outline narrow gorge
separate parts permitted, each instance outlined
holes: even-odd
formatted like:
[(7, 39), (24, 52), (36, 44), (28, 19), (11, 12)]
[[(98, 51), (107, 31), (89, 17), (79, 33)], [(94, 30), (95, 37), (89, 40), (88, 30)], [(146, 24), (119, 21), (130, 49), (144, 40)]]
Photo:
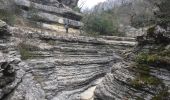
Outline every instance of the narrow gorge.
[[(7, 96), (7, 100), (17, 100), (26, 98), (28, 96), (28, 100), (36, 99), (39, 100), (47, 99), (52, 100), (64, 100), (68, 99), (73, 100), (78, 100), (82, 97), (85, 98), (89, 95), (84, 96), (83, 93), (88, 89), (97, 85), (100, 80), (108, 73), (110, 73), (112, 68), (113, 64), (120, 62), (122, 59), (117, 55), (123, 53), (127, 49), (131, 48), (135, 45), (134, 38), (125, 38), (112, 37), (112, 40), (107, 40), (106, 37), (98, 38), (89, 37), (83, 36), (64, 35), (58, 34), (53, 34), (46, 32), (42, 33), (37, 31), (30, 31), (30, 29), (22, 29), (14, 27), (9, 27), (8, 31), (4, 33), (3, 41), (1, 43), (1, 56), (6, 58), (1, 60), (2, 64), (1, 67), (10, 67), (15, 74), (14, 81), (2, 88), (2, 97)], [(10, 71), (8, 68), (5, 70)]]
[[(150, 45), (140, 45), (140, 43), (149, 42), (153, 40), (145, 40), (145, 36), (141, 36), (137, 40), (133, 37), (102, 36), (95, 37), (89, 36), (82, 36), (78, 29), (84, 24), (81, 22), (82, 14), (73, 10), (77, 5), (78, 0), (2, 0), (0, 3), (0, 10), (4, 10), (13, 6), (15, 6), (15, 11), (20, 11), (20, 19), (16, 19), (23, 24), (19, 23), (15, 25), (10, 25), (0, 19), (0, 100), (144, 100), (150, 100), (163, 90), (165, 86), (168, 92), (169, 92), (170, 85), (169, 58), (165, 58), (166, 68), (156, 68), (152, 66), (149, 71), (153, 76), (158, 78), (160, 82), (150, 86), (146, 86), (139, 88), (134, 85), (134, 81), (136, 77), (136, 67), (132, 66), (135, 58), (135, 53), (153, 47)], [(62, 27), (65, 23), (64, 20), (69, 20), (71, 26), (69, 34), (66, 34), (64, 28), (58, 31), (58, 27)], [(165, 52), (169, 53), (169, 44), (164, 45)], [(169, 100), (168, 96), (161, 100)], [(170, 37), (166, 36), (168, 43)], [(148, 72), (148, 67), (143, 70)], [(157, 98), (152, 100), (158, 100)]]

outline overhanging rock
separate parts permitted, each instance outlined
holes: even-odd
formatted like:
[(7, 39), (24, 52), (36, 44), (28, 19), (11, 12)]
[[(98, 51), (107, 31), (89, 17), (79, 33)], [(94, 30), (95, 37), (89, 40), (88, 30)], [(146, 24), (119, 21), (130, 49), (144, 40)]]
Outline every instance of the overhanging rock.
[[(64, 20), (67, 19), (68, 19), (69, 22), (71, 27), (73, 27), (77, 28), (83, 25), (80, 21), (82, 17), (81, 13), (76, 12), (74, 11), (70, 8), (66, 6), (57, 7), (55, 6), (48, 5), (32, 2), (29, 0), (15, 0), (15, 4), (21, 8), (21, 9), (24, 13), (23, 15), (28, 18), (35, 21), (40, 21), (40, 20), (44, 22), (51, 22), (55, 23), (64, 24)], [(30, 16), (31, 9), (32, 10), (33, 10), (31, 14)], [(64, 5), (63, 3), (62, 5)]]

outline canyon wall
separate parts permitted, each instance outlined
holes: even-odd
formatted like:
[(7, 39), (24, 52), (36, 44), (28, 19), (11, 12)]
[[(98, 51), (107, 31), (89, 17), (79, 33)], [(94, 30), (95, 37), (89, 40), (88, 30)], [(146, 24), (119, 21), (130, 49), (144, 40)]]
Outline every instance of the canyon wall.
[(36, 23), (41, 23), (43, 27), (43, 24), (59, 24), (63, 25), (67, 23), (69, 23), (70, 27), (77, 28), (81, 27), (83, 25), (80, 21), (82, 17), (82, 14), (77, 12), (72, 9), (73, 8), (78, 5), (77, 4), (78, 0), (66, 0), (62, 1), (56, 0), (2, 0), (1, 2), (0, 0), (0, 5), (1, 5), (0, 9), (3, 10), (7, 11), (8, 8), (11, 14), (12, 13), (13, 13), (18, 16), (22, 16), (25, 20), (26, 19), (30, 21), (34, 21)]
[[(36, 30), (30, 28), (12, 27), (8, 26), (5, 22), (1, 21), (0, 26), (1, 24), (0, 31), (1, 36), (0, 47), (0, 64), (1, 68), (0, 75), (0, 99), (3, 100), (67, 100), (82, 100), (89, 99), (93, 98), (94, 90), (93, 90), (101, 81), (106, 74), (111, 72), (113, 64), (121, 61), (121, 57), (117, 55), (124, 52), (128, 49), (134, 47), (135, 43), (133, 38), (106, 37), (94, 38), (96, 37), (78, 36), (71, 35), (53, 33), (48, 31), (44, 31)], [(90, 95), (86, 94), (90, 92)]]

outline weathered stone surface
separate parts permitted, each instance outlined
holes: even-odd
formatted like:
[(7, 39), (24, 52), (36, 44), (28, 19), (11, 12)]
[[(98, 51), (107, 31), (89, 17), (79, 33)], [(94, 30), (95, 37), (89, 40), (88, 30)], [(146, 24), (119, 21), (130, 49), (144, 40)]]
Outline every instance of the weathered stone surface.
[(21, 16), (28, 19), (30, 21), (32, 21), (44, 23), (51, 23), (64, 25), (67, 22), (64, 20), (68, 20), (70, 27), (77, 28), (78, 28), (83, 25), (80, 21), (82, 17), (82, 14), (75, 11), (68, 7), (73, 7), (77, 5), (78, 0), (69, 0), (60, 2), (57, 0), (1, 0), (0, 3), (1, 6), (0, 7), (1, 10), (6, 11), (8, 10), (14, 14), (16, 13)]
[[(7, 36), (3, 39), (0, 43), (3, 48), (0, 49), (0, 58), (0, 62), (7, 62), (8, 67), (3, 65), (1, 69), (8, 73), (15, 73), (15, 75), (6, 77), (3, 71), (0, 71), (0, 79), (2, 80), (6, 79), (0, 85), (0, 99), (5, 100), (72, 100), (79, 100), (83, 99), (92, 100), (111, 100), (115, 99), (119, 100), (126, 99), (134, 99), (143, 98), (147, 100), (151, 99), (158, 91), (160, 87), (154, 87), (138, 89), (131, 84), (131, 80), (135, 79), (136, 75), (134, 71), (129, 67), (129, 63), (124, 62), (122, 58), (118, 54), (122, 52), (126, 51), (136, 45), (134, 38), (118, 37), (96, 37), (78, 36), (67, 34), (61, 34), (53, 33), (50, 31), (46, 31), (36, 30), (28, 28), (18, 27), (9, 27), (9, 31), (12, 35), (11, 37)], [(162, 69), (156, 69), (152, 68), (151, 74), (159, 78), (169, 87), (169, 71)], [(21, 59), (23, 55), (21, 51), (22, 49), (26, 50), (27, 55), (27, 59)], [(21, 48), (24, 44), (26, 48)]]
[(5, 36), (10, 35), (8, 27), (6, 23), (7, 22), (5, 22), (1, 20), (0, 21), (0, 38), (3, 38)]
[[(0, 28), (6, 27), (7, 25), (4, 21), (0, 20)], [(2, 30), (2, 29), (1, 28), (1, 30)]]
[[(155, 99), (168, 100), (170, 97), (169, 93), (170, 87), (169, 88), (170, 81), (169, 66), (169, 62), (168, 64), (169, 58), (169, 52), (167, 48), (168, 48), (170, 42), (169, 41), (169, 32), (162, 28), (158, 26), (149, 29), (147, 34), (145, 34), (137, 38), (138, 42), (139, 42), (137, 47), (134, 52), (137, 56), (134, 56), (132, 61), (136, 61), (135, 63), (140, 64), (136, 67), (143, 67), (137, 69), (133, 66), (136, 66), (136, 65), (131, 64), (127, 64), (121, 61), (114, 64), (113, 63), (112, 72), (107, 74), (104, 78), (102, 82), (96, 87), (94, 95), (95, 95), (95, 100), (135, 100), (139, 99), (150, 100)], [(148, 57), (149, 58), (143, 58), (143, 60), (149, 60), (150, 58), (155, 59), (151, 62), (147, 61), (143, 63), (142, 63), (142, 59), (140, 63), (135, 60), (138, 59), (138, 54), (140, 55), (142, 53), (146, 53)], [(137, 76), (139, 81), (137, 82), (131, 81), (136, 79), (137, 78)], [(143, 65), (147, 66), (148, 71), (147, 72)], [(147, 83), (145, 81), (153, 81), (151, 82), (152, 83)], [(156, 82), (156, 85), (152, 85), (154, 84), (152, 82)], [(148, 73), (147, 76), (145, 76), (146, 72)], [(140, 81), (142, 84), (142, 86), (140, 86)], [(138, 85), (139, 86), (135, 86), (134, 83)], [(165, 95), (161, 94), (163, 91)], [(156, 78), (154, 79), (150, 78), (152, 77)], [(149, 78), (147, 80), (147, 77), (151, 77)], [(130, 65), (131, 67), (128, 66)], [(137, 75), (139, 74), (140, 76)]]
[[(49, 32), (44, 31), (43, 33), (40, 31), (15, 27), (8, 27), (12, 35), (11, 37), (7, 36), (4, 40), (8, 39), (8, 41), (2, 42), (4, 49), (0, 51), (2, 56), (0, 61), (3, 62), (7, 59), (7, 61), (13, 65), (13, 72), (17, 74), (11, 78), (7, 78), (10, 84), (3, 83), (1, 86), (3, 86), (3, 88), (0, 87), (0, 99), (11, 100), (73, 100), (79, 100), (85, 98), (93, 98), (94, 93), (96, 85), (100, 84), (105, 74), (111, 72), (112, 64), (119, 61), (121, 58), (114, 53), (119, 51), (119, 49), (126, 50), (126, 48), (132, 47), (136, 44), (130, 39), (126, 39), (126, 41), (120, 41), (124, 39), (123, 38), (119, 40), (115, 39), (109, 39), (102, 37), (98, 38), (82, 36), (66, 35), (56, 34), (58, 33), (53, 34)], [(22, 43), (25, 44), (29, 44), (30, 48), (30, 55), (32, 57), (26, 60), (21, 59), (23, 55), (20, 52), (17, 45)], [(1, 72), (1, 79), (5, 78)], [(8, 71), (11, 72), (11, 70)]]
[(77, 6), (78, 0), (30, 0), (30, 1), (43, 4), (53, 6), (59, 7), (59, 3), (64, 4), (72, 8), (76, 6)]
[(38, 10), (45, 11), (45, 12), (54, 13), (58, 14), (59, 17), (59, 15), (63, 15), (63, 16), (68, 14), (69, 17), (70, 13), (73, 17), (72, 16), (73, 19), (77, 17), (77, 18), (81, 19), (81, 17), (82, 17), (80, 13), (75, 12), (71, 9), (67, 8), (60, 8), (52, 6), (44, 5), (32, 2), (28, 0), (15, 0), (16, 5), (17, 5), (30, 8), (31, 9), (37, 9), (37, 11), (38, 13)]
[[(38, 20), (38, 18), (48, 22), (52, 22), (61, 24), (65, 24), (65, 22), (66, 18), (55, 16), (57, 15), (53, 15), (48, 13), (43, 13), (41, 12), (36, 14), (37, 18)], [(69, 19), (69, 25), (73, 27), (77, 27), (75, 28), (80, 27), (84, 24), (78, 21), (76, 21)]]
[(145, 27), (147, 28), (140, 28), (138, 29), (131, 26), (120, 25), (119, 28), (119, 32), (121, 32), (126, 33), (124, 34), (128, 37), (133, 37), (142, 36), (142, 35), (147, 33), (147, 29), (149, 28)]
[(168, 45), (170, 42), (170, 38), (169, 31), (167, 31), (159, 26), (156, 26), (152, 27), (148, 29), (148, 33), (141, 36), (139, 36), (138, 35), (137, 40), (140, 45), (146, 45), (151, 44), (155, 45), (153, 44), (161, 44)]

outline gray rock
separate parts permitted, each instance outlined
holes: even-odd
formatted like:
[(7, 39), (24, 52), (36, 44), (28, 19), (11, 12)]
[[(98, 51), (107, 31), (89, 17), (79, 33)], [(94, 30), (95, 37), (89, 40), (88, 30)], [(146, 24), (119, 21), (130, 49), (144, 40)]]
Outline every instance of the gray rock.
[[(9, 11), (12, 12), (12, 13), (17, 11), (18, 13), (16, 14), (19, 14), (25, 18), (29, 19), (29, 21), (41, 22), (40, 21), (40, 20), (44, 22), (41, 23), (48, 23), (52, 21), (53, 23), (64, 24), (65, 24), (63, 20), (65, 19), (69, 19), (70, 25), (70, 27), (77, 28), (78, 28), (83, 25), (82, 24), (82, 23), (78, 21), (80, 21), (82, 17), (82, 14), (74, 11), (74, 10), (71, 9), (76, 6), (78, 1), (79, 0), (67, 0), (63, 1), (53, 0), (1, 0), (0, 3), (0, 9), (5, 11)], [(41, 19), (37, 18), (38, 17), (37, 13), (46, 13), (46, 17), (45, 18), (41, 16)], [(57, 19), (53, 19), (55, 15), (56, 18), (57, 16)], [(47, 18), (47, 15), (51, 15), (49, 16)]]
[[(33, 20), (39, 22), (39, 20), (43, 21), (43, 23), (53, 22), (54, 23), (65, 24), (64, 20), (67, 19), (69, 20), (69, 23), (70, 27), (74, 27), (78, 28), (83, 25), (81, 22), (78, 22), (81, 20), (82, 16), (80, 13), (76, 12), (71, 9), (67, 7), (59, 7), (55, 6), (51, 5), (54, 4), (53, 2), (55, 2), (55, 4), (62, 4), (62, 2), (61, 3), (57, 1), (53, 0), (52, 1), (46, 0), (41, 0), (43, 1), (37, 0), (15, 0), (15, 4), (20, 7), (20, 8), (22, 11), (22, 15), (27, 18), (31, 20)], [(66, 2), (62, 1), (65, 3), (68, 5), (72, 6), (76, 3), (75, 5), (78, 3), (74, 2), (73, 1), (78, 1), (76, 0), (71, 1), (69, 0), (66, 1), (68, 2), (64, 1)], [(31, 9), (34, 9), (34, 11), (31, 11)], [(27, 8), (27, 10), (25, 9), (23, 8)]]
[[(94, 99), (99, 100), (111, 100), (115, 99), (119, 100), (126, 99), (137, 99), (137, 97), (141, 97), (147, 100), (151, 99), (153, 95), (150, 92), (156, 93), (152, 89), (149, 93), (145, 91), (134, 88), (130, 83), (130, 80), (134, 79), (135, 75), (133, 71), (129, 70), (129, 64), (123, 61), (123, 59), (118, 55), (120, 51), (121, 52), (126, 51), (136, 45), (134, 38), (116, 37), (94, 37), (67, 35), (60, 34), (43, 31), (43, 32), (36, 31), (25, 28), (12, 27), (14, 28), (9, 28), (13, 35), (11, 37), (7, 36), (4, 40), (9, 39), (9, 41), (1, 42), (0, 43), (5, 46), (3, 50), (0, 49), (0, 56), (4, 56), (0, 60), (2, 62), (6, 61), (8, 65), (14, 69), (12, 70), (7, 66), (3, 66), (0, 70), (0, 79), (4, 79), (9, 82), (9, 84), (3, 83), (0, 88), (0, 99), (11, 100), (81, 100), (82, 94), (92, 87), (96, 87), (94, 91)], [(20, 42), (28, 46), (29, 50), (25, 52), (29, 52), (28, 59), (24, 60), (20, 58), (22, 55), (19, 50), (17, 45)], [(159, 76), (161, 80), (162, 78), (166, 84), (169, 85), (169, 72), (164, 70), (166, 74), (164, 75), (155, 74), (159, 72), (159, 71), (152, 70), (152, 75)], [(15, 76), (9, 77), (4, 77), (3, 70), (7, 68), (7, 73), (15, 73)], [(98, 83), (95, 82), (99, 79), (104, 79)], [(7, 52), (3, 52), (5, 49)]]
[(167, 50), (170, 50), (170, 45), (168, 45), (164, 48)]
[(7, 25), (4, 21), (0, 20), (0, 28), (7, 26)]
[[(61, 24), (65, 24), (64, 19), (65, 21), (65, 18), (56, 16), (57, 15), (53, 15), (48, 13), (38, 13), (35, 15), (39, 17), (37, 17), (38, 20), (38, 18), (48, 22), (53, 22)], [(84, 24), (82, 23), (81, 22), (69, 19), (68, 18), (69, 22), (69, 25), (73, 27), (80, 27)]]
[[(14, 35), (11, 38), (18, 38), (25, 41), (26, 37), (34, 37), (22, 43), (28, 43), (35, 46), (30, 52), (34, 54), (31, 59), (23, 60), (17, 57), (21, 54), (17, 53), (19, 49), (14, 49), (15, 47), (14, 43), (11, 48), (7, 54), (2, 55), (6, 55), (5, 58), (12, 62), (15, 66), (14, 67), (16, 75), (13, 80), (10, 81), (10, 85), (5, 84), (4, 88), (0, 88), (1, 98), (5, 98), (7, 100), (52, 100), (50, 99), (57, 100), (79, 100), (82, 93), (91, 87), (96, 86), (96, 81), (101, 78), (105, 76), (105, 74), (111, 72), (112, 64), (121, 60), (121, 58), (115, 54), (117, 48), (117, 50), (121, 48), (125, 49), (134, 46), (135, 42), (133, 42), (133, 39), (126, 39), (127, 41), (123, 41), (112, 40), (108, 40), (104, 37), (96, 38), (83, 36), (61, 35), (51, 35), (51, 33), (42, 33), (31, 31), (26, 29), (16, 28), (14, 27), (9, 29), (11, 33), (12, 31)], [(54, 41), (54, 44), (48, 44), (48, 40)], [(51, 45), (47, 46), (41, 47), (45, 44)], [(15, 40), (11, 41), (17, 43), (17, 39)], [(17, 34), (20, 34), (19, 37)], [(4, 95), (8, 95), (4, 97)]]
[(9, 31), (8, 25), (6, 24), (7, 23), (1, 20), (0, 21), (0, 37), (1, 39), (6, 37), (7, 36), (11, 35), (11, 33)]
[(15, 91), (11, 94), (9, 94), (9, 96), (5, 99), (8, 100), (46, 100), (45, 97), (44, 91), (41, 89), (41, 85), (39, 84), (35, 81), (34, 80), (32, 75), (30, 74), (26, 74), (26, 76), (25, 74), (23, 78), (22, 76), (22, 81), (15, 89), (17, 90)]

